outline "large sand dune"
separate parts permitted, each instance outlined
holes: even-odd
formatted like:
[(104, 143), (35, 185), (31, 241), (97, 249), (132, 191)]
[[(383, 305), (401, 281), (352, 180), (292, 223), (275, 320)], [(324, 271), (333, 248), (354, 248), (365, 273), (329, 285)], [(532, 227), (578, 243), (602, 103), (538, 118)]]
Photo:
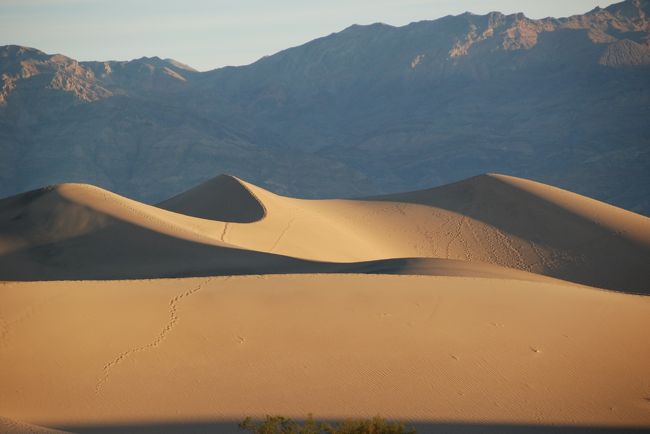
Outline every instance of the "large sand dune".
[(90, 185), (63, 184), (0, 200), (0, 331), (0, 431), (39, 431), (43, 426), (81, 432), (133, 432), (233, 430), (233, 420), (270, 413), (298, 417), (340, 418), (380, 415), (420, 423), (421, 432), (556, 432), (562, 426), (620, 430), (650, 427), (650, 299), (641, 294), (650, 294), (650, 219), (572, 193), (530, 181), (501, 175), (486, 175), (424, 191), (370, 198), (341, 200), (304, 200), (279, 196), (233, 177), (222, 175), (156, 206), (143, 204)]
[(139, 203), (90, 185), (66, 184), (9, 198), (0, 202), (0, 250), (3, 254), (0, 269), (0, 278), (12, 280), (143, 278), (214, 275), (353, 271), (355, 262), (409, 258), (439, 258), (491, 264), (603, 288), (642, 293), (650, 292), (650, 219), (572, 193), (530, 181), (499, 175), (484, 175), (455, 184), (417, 192), (357, 200), (303, 200), (279, 196), (232, 177), (221, 176), (154, 207)]

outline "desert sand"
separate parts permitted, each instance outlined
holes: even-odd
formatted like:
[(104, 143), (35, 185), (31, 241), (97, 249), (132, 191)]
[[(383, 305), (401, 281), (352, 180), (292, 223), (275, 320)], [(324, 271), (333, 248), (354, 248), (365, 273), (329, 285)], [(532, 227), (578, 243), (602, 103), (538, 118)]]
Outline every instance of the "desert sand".
[(242, 417), (269, 414), (336, 419), (377, 415), (418, 424), (419, 432), (563, 432), (560, 428), (621, 430), (650, 428), (650, 219), (549, 185), (491, 173), (434, 189), (379, 197), (339, 200), (306, 200), (282, 197), (231, 176), (220, 176), (153, 207), (86, 184), (63, 184), (0, 200), (0, 429), (11, 432), (57, 429), (73, 432), (177, 432), (232, 431)]

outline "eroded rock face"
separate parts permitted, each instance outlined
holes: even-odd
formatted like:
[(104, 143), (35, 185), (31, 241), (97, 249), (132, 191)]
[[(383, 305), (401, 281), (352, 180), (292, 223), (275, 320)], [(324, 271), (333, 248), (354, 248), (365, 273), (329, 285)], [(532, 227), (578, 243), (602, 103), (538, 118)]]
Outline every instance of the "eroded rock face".
[(23, 47), (0, 47), (0, 197), (66, 180), (92, 183), (143, 200), (156, 201), (210, 178), (216, 172), (233, 173), (277, 192), (301, 196), (355, 196), (414, 189), (494, 171), (533, 178), (650, 215), (650, 105), (650, 9), (648, 0), (632, 0), (567, 18), (530, 19), (521, 14), (459, 15), (397, 27), (380, 24), (356, 26), (264, 58), (245, 67), (231, 67), (200, 73), (171, 59), (143, 58), (127, 62), (84, 62)]
[(55, 55), (48, 55), (38, 50), (30, 48), (14, 46), (7, 46), (0, 49), (0, 72), (3, 82), (3, 87), (0, 93), (0, 103), (6, 104), (10, 94), (23, 86), (28, 88), (35, 86), (44, 91), (51, 90), (67, 92), (73, 96), (77, 101), (90, 102), (111, 96), (111, 92), (103, 87), (91, 70), (85, 67), (75, 60), (59, 54)]
[[(648, 5), (646, 1), (640, 0), (634, 0), (611, 6), (605, 9), (597, 8), (587, 14), (558, 19), (550, 18), (538, 20), (529, 19), (522, 14), (505, 15), (495, 11), (485, 16), (477, 16), (470, 14), (463, 14), (467, 21), (467, 28), (466, 35), (458, 38), (449, 52), (450, 57), (466, 56), (474, 46), (483, 43), (491, 44), (495, 50), (524, 50), (533, 48), (538, 42), (540, 34), (562, 30), (587, 30), (590, 40), (595, 43), (606, 44), (618, 42), (617, 36), (625, 38), (634, 33), (648, 33), (650, 26), (646, 12)], [(646, 45), (650, 43), (646, 34), (639, 37)]]

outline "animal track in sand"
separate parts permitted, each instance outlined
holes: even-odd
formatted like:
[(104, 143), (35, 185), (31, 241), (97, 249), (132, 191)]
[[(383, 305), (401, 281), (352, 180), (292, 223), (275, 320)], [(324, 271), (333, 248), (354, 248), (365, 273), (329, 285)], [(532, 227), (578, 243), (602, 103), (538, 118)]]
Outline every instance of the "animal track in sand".
[(530, 265), (532, 270), (532, 266), (541, 265), (543, 267), (544, 271), (552, 269), (549, 259), (544, 251), (537, 243), (533, 241), (529, 241), (528, 243), (535, 254), (538, 258), (538, 261)]
[(530, 271), (530, 266), (524, 258), (520, 251), (514, 245), (511, 238), (500, 230), (496, 228), (494, 228), (498, 238), (508, 250), (512, 252), (514, 255), (510, 257), (514, 262), (518, 268), (526, 271)]
[[(212, 278), (208, 278), (194, 287), (172, 298), (169, 303), (169, 319), (157, 336), (148, 344), (128, 350), (122, 353), (103, 367), (103, 375), (97, 381), (95, 388), (95, 393), (99, 394), (105, 384), (108, 380), (111, 372), (115, 367), (131, 356), (144, 351), (158, 347), (162, 342), (175, 327), (179, 320), (178, 309), (178, 305), (182, 299), (190, 296), (200, 290), (206, 284), (212, 280)], [(224, 280), (230, 279), (228, 275)]]
[(225, 242), (225, 236), (227, 232), (229, 223), (227, 222), (225, 222), (224, 227), (220, 236), (220, 241)]
[(443, 228), (448, 224), (451, 219), (450, 217), (433, 210), (429, 217), (431, 220), (427, 224), (421, 225), (417, 223), (415, 225), (415, 229), (422, 237), (425, 245), (422, 251), (424, 251), (423, 256), (437, 257), (438, 243), (438, 234), (443, 232)]
[(286, 225), (282, 231), (280, 233), (269, 250), (269, 252), (273, 252), (281, 240), (288, 231), (295, 220), (295, 217), (291, 217), (288, 221)]
[(459, 220), (456, 228), (451, 235), (451, 237), (448, 242), (446, 246), (446, 249), (445, 258), (450, 259), (450, 249), (452, 245), (457, 239), (461, 238), (462, 241), (462, 229), (466, 216), (462, 215)]

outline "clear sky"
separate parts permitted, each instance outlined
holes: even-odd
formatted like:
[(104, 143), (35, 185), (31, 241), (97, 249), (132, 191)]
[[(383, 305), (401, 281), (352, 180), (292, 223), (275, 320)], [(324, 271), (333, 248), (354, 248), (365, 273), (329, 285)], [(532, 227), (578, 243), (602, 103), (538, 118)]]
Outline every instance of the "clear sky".
[(49, 53), (61, 53), (79, 60), (125, 60), (147, 56), (176, 59), (202, 71), (222, 66), (248, 64), (261, 57), (343, 29), (349, 25), (382, 22), (393, 25), (403, 25), (413, 21), (428, 20), (468, 11), (481, 14), (495, 10), (506, 13), (523, 12), (529, 17), (564, 16), (585, 12), (597, 6), (604, 7), (616, 1), (575, 0), (281, 0), (0, 0), (0, 45), (15, 44), (37, 48)]

